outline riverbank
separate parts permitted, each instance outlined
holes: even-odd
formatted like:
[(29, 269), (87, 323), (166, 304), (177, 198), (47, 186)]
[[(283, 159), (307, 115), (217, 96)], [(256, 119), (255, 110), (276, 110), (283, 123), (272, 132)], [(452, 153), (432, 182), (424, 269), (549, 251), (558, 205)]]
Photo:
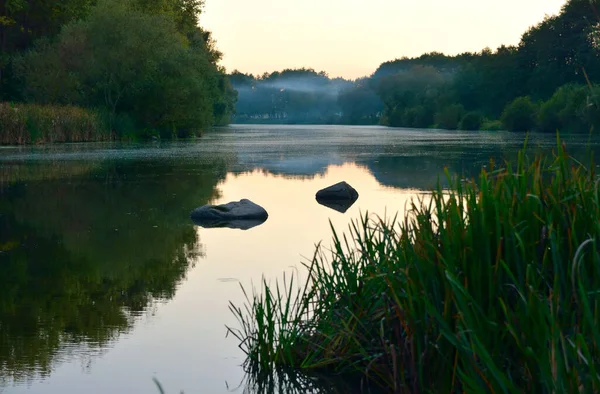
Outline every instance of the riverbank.
[(0, 145), (17, 145), (74, 142), (82, 142), (105, 141), (114, 139), (115, 135), (110, 130), (106, 121), (99, 112), (92, 110), (71, 106), (44, 105), (0, 103)]
[(240, 329), (229, 328), (247, 355), (246, 368), (254, 374), (269, 375), (284, 367), (311, 373), (351, 376), (358, 374), (391, 392), (597, 392), (600, 388), (600, 376), (595, 370), (600, 358), (600, 312), (597, 306), (600, 301), (600, 256), (597, 245), (600, 234), (600, 201), (593, 164), (584, 166), (569, 156), (564, 145), (558, 140), (554, 157), (530, 157), (522, 150), (516, 163), (493, 163), (471, 182), (449, 177), (450, 190), (437, 189), (425, 200), (413, 202), (409, 215), (396, 221), (365, 218), (352, 224), (349, 236), (334, 235), (331, 255), (319, 247), (309, 268), (309, 281), (298, 287), (295, 278), (271, 286), (265, 281), (258, 292), (250, 293), (246, 307), (230, 305), (240, 324)]

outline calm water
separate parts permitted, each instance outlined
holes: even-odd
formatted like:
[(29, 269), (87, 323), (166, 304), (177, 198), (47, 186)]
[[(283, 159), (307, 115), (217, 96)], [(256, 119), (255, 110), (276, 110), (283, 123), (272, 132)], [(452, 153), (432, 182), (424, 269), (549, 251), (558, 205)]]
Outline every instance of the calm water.
[[(226, 325), (237, 325), (227, 306), (230, 300), (241, 306), (243, 298), (239, 283), (248, 286), (264, 277), (273, 280), (298, 267), (311, 256), (318, 241), (330, 242), (329, 219), (340, 231), (365, 211), (382, 215), (402, 212), (410, 198), (434, 186), (444, 167), (464, 176), (473, 176), (491, 156), (512, 158), (523, 144), (524, 135), (500, 133), (470, 133), (390, 129), (375, 127), (318, 127), (234, 126), (209, 132), (196, 142), (128, 144), (83, 144), (29, 148), (0, 148), (0, 393), (158, 393), (151, 378), (157, 377), (168, 392), (202, 393), (253, 392), (243, 384), (242, 356), (233, 337), (226, 338)], [(264, 224), (247, 231), (195, 227), (188, 217), (191, 209), (209, 203), (222, 203), (247, 197), (266, 208), (271, 216)], [(315, 202), (315, 191), (344, 179), (360, 192), (359, 199), (344, 215)], [(552, 150), (554, 136), (530, 136), (532, 149)], [(570, 138), (569, 150), (583, 156), (588, 136)]]

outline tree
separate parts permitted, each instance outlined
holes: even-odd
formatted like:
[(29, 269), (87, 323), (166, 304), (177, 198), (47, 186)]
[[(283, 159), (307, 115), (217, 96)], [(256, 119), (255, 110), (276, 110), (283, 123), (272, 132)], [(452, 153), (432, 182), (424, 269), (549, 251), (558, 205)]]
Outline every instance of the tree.
[(363, 79), (356, 82), (353, 87), (341, 91), (338, 97), (338, 102), (342, 111), (342, 121), (346, 123), (355, 124), (375, 124), (379, 122), (380, 114), (383, 109), (383, 103), (367, 79)]
[(528, 96), (520, 97), (516, 99), (508, 105), (503, 112), (501, 119), (503, 126), (509, 131), (532, 131), (536, 128), (537, 122), (537, 110), (535, 105)]
[(384, 104), (384, 123), (391, 126), (414, 127), (430, 127), (434, 121), (434, 115), (437, 110), (438, 101), (446, 88), (447, 79), (436, 68), (429, 66), (416, 66), (405, 72), (381, 78), (378, 82), (377, 91)]
[(570, 83), (586, 83), (583, 70), (587, 72), (591, 79), (597, 81), (600, 77), (600, 71), (598, 66), (600, 61), (600, 54), (594, 44), (593, 36), (598, 29), (598, 20), (594, 20), (597, 2), (588, 0), (569, 0), (562, 8), (560, 14), (546, 18), (543, 22), (525, 32), (519, 45), (519, 66), (529, 74), (526, 83), (532, 97), (547, 100), (560, 86)]
[(244, 74), (236, 70), (228, 77), (239, 96), (236, 107), (236, 122), (271, 122), (275, 121), (289, 123), (332, 123), (338, 121), (340, 109), (338, 99), (339, 92), (351, 86), (351, 82), (340, 78), (330, 79), (325, 72), (317, 72), (312, 69), (302, 68), (298, 69), (287, 69), (270, 73), (265, 73), (260, 77)]
[[(65, 103), (104, 108), (113, 123), (117, 115), (125, 114), (131, 117), (139, 127), (148, 127), (167, 133), (188, 134), (195, 130), (226, 118), (235, 98), (222, 73), (213, 62), (213, 55), (201, 44), (192, 42), (178, 30), (175, 20), (166, 13), (154, 14), (140, 11), (136, 3), (128, 1), (100, 0), (85, 20), (73, 22), (65, 26), (55, 41), (45, 40), (18, 60), (18, 71), (26, 82), (26, 97), (31, 101), (46, 103)], [(49, 66), (53, 73), (47, 73)]]
[(460, 104), (454, 104), (443, 108), (440, 112), (436, 113), (435, 117), (435, 121), (438, 127), (443, 129), (452, 130), (456, 130), (465, 112), (464, 106)]
[(0, 99), (13, 98), (18, 97), (19, 88), (16, 81), (12, 81), (12, 57), (17, 53), (31, 47), (34, 41), (41, 38), (55, 35), (59, 32), (62, 25), (83, 17), (88, 13), (93, 0), (63, 0), (59, 1), (43, 0), (0, 0)]
[(465, 114), (463, 118), (462, 118), (458, 127), (461, 130), (466, 130), (471, 131), (476, 130), (480, 130), (483, 123), (483, 116), (480, 112), (472, 111)]

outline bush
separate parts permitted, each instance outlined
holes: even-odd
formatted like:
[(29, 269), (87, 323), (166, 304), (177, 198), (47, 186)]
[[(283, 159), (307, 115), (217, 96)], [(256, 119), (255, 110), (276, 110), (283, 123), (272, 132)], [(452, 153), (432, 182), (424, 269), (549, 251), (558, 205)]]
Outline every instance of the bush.
[(486, 131), (501, 131), (505, 130), (505, 129), (501, 121), (497, 120), (492, 120), (484, 119), (480, 129)]
[(413, 201), (411, 211), (401, 222), (365, 219), (352, 225), (350, 237), (334, 235), (330, 260), (321, 248), (316, 251), (306, 284), (297, 286), (292, 279), (271, 287), (265, 281), (244, 309), (230, 305), (242, 328), (228, 330), (239, 338), (243, 350), (247, 353), (246, 368), (255, 373), (269, 374), (281, 367), (347, 377), (357, 374), (384, 387), (387, 392), (599, 392), (600, 376), (596, 370), (600, 356), (600, 291), (600, 251), (600, 207), (593, 165), (584, 166), (569, 157), (559, 142), (556, 157), (530, 159), (521, 151), (515, 168), (507, 163), (497, 170), (491, 161), (490, 171), (482, 171), (478, 179), (469, 182), (448, 176), (452, 186), (447, 190), (437, 189), (425, 200)]
[(584, 112), (589, 92), (589, 88), (585, 86), (572, 84), (568, 84), (559, 88), (550, 99), (542, 104), (538, 115), (539, 129), (544, 132), (571, 131), (586, 129), (589, 131), (589, 125), (585, 126)]
[(480, 130), (483, 122), (483, 116), (480, 112), (472, 111), (465, 114), (461, 120), (458, 126), (460, 130), (467, 130), (469, 131)]
[(427, 108), (421, 105), (420, 105), (404, 109), (405, 110), (402, 117), (402, 127), (423, 128), (428, 128), (431, 124), (431, 115)]
[(439, 128), (449, 130), (456, 130), (465, 111), (464, 107), (460, 104), (454, 104), (446, 107), (435, 115), (435, 122)]
[(509, 131), (532, 131), (536, 128), (537, 120), (537, 109), (535, 105), (528, 96), (517, 98), (506, 106), (501, 117), (501, 121), (505, 129)]

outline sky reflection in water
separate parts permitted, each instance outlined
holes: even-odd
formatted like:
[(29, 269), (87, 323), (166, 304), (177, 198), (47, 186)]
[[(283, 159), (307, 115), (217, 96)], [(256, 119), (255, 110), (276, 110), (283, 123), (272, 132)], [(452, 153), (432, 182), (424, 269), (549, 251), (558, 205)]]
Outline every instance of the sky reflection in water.
[[(366, 213), (401, 217), (411, 198), (434, 186), (444, 167), (470, 177), (492, 156), (513, 157), (523, 140), (520, 135), (399, 130), (367, 127), (234, 127), (207, 134), (200, 142), (133, 145), (95, 144), (0, 150), (0, 272), (5, 290), (0, 297), (0, 393), (158, 393), (151, 377), (157, 377), (168, 392), (203, 393), (225, 393), (243, 380), (242, 355), (234, 338), (225, 338), (225, 325), (237, 324), (228, 309), (229, 300), (240, 306), (244, 299), (238, 283), (248, 286), (265, 278), (272, 281), (291, 271), (305, 272), (302, 266), (311, 257), (318, 241), (330, 246), (330, 222), (340, 232), (346, 231), (350, 221)], [(269, 220), (248, 230), (197, 227), (188, 216), (191, 210), (200, 205), (225, 203), (247, 198), (268, 210)], [(359, 198), (344, 214), (316, 202), (315, 192), (344, 179), (358, 191)], [(547, 150), (555, 143), (552, 136), (541, 136), (535, 145)], [(585, 137), (574, 138), (571, 151), (584, 152)]]

